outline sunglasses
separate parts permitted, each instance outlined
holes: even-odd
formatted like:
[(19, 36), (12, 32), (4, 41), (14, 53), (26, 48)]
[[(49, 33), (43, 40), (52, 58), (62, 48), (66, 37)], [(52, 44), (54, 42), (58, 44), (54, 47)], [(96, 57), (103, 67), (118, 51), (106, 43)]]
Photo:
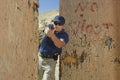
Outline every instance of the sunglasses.
[(58, 22), (54, 22), (55, 25), (62, 25), (62, 24)]

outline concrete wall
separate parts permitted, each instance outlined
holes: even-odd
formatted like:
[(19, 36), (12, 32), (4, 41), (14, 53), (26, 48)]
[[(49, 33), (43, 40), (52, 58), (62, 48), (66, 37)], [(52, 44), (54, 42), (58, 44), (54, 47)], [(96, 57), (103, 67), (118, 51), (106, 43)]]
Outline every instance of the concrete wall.
[(60, 0), (60, 14), (66, 17), (66, 23), (65, 28), (69, 35), (70, 40), (66, 47), (63, 49), (63, 53), (61, 59), (61, 80), (119, 80), (120, 78), (120, 36), (119, 38), (120, 30), (120, 1), (118, 0), (68, 0)]
[(37, 80), (38, 69), (37, 66), (38, 66), (37, 62), (37, 58), (38, 40), (38, 36), (37, 32), (38, 28), (38, 23), (37, 18), (38, 14), (37, 9), (38, 5), (38, 1), (36, 0), (2, 0), (0, 3), (0, 80)]

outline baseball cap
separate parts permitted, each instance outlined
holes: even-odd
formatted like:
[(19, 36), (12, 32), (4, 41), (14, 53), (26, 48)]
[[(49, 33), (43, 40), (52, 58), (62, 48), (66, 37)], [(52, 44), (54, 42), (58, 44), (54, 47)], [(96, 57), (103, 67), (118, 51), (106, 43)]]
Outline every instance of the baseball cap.
[(56, 24), (63, 25), (65, 24), (65, 18), (63, 16), (57, 15), (59, 16), (55, 16), (54, 21), (53, 19), (55, 26)]

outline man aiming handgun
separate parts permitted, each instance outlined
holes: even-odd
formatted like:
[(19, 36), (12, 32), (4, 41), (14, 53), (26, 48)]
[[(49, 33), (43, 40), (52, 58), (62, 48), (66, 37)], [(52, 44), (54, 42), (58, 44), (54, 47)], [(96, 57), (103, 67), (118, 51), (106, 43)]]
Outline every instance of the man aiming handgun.
[(56, 62), (58, 58), (58, 54), (59, 56), (62, 52), (62, 47), (66, 45), (69, 40), (68, 34), (67, 34), (63, 28), (63, 27), (65, 23), (65, 19), (64, 17), (59, 15), (60, 16), (55, 16), (54, 21), (53, 19), (54, 24), (50, 24), (46, 25), (45, 29), (44, 30), (44, 34), (45, 34), (42, 41), (40, 45), (38, 56), (39, 60), (39, 80), (56, 80), (55, 77), (55, 68)]

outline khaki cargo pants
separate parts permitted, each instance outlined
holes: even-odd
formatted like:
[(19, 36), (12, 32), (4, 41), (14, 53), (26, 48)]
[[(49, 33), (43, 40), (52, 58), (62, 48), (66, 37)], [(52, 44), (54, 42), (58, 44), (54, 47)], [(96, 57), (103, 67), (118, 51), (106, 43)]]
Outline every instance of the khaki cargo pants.
[[(59, 56), (57, 61), (53, 60), (55, 59), (49, 58), (42, 58), (42, 57), (38, 55), (39, 65), (39, 80), (59, 80)], [(38, 54), (40, 54), (39, 52)]]

